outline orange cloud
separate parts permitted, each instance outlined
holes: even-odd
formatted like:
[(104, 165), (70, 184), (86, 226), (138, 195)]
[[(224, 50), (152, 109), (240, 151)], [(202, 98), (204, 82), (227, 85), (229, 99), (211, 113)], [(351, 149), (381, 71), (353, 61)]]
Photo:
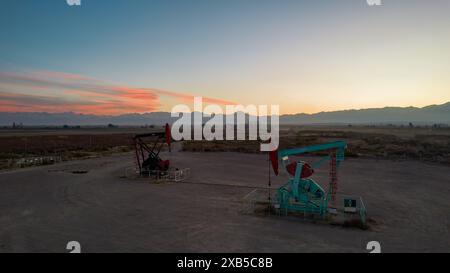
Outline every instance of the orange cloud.
[[(48, 71), (33, 71), (35, 72), (21, 73), (0, 72), (0, 111), (29, 112), (72, 112), (88, 114), (115, 115), (129, 113), (139, 113), (156, 111), (161, 108), (160, 99), (161, 96), (171, 97), (184, 102), (192, 102), (195, 95), (151, 88), (136, 88), (128, 86), (118, 86), (104, 83), (98, 80), (88, 77), (76, 74)], [(206, 97), (203, 97), (203, 102), (223, 105), (236, 104), (230, 101)], [(29, 92), (32, 90), (41, 92), (48, 91), (53, 91), (53, 95), (37, 95)], [(10, 88), (20, 90), (20, 92), (9, 91)], [(21, 92), (25, 89), (29, 90), (26, 94)]]

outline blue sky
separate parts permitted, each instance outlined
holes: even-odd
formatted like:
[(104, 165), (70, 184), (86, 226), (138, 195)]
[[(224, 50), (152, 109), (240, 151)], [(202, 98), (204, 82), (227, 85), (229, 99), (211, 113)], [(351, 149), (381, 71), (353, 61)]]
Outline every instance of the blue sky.
[[(51, 86), (51, 82), (64, 80), (44, 71), (81, 75), (97, 83), (137, 89), (141, 92), (151, 92), (156, 89), (165, 91), (156, 94), (157, 100), (145, 110), (145, 102), (140, 102), (136, 112), (168, 110), (180, 100), (176, 94), (192, 94), (245, 104), (280, 104), (281, 113), (312, 112), (353, 108), (383, 107), (388, 105), (417, 106), (450, 101), (450, 52), (450, 1), (386, 0), (378, 7), (369, 7), (364, 0), (295, 0), (178, 0), (155, 1), (143, 0), (83, 0), (80, 7), (68, 6), (65, 0), (1, 0), (0, 29), (2, 37), (0, 47), (0, 71), (6, 73), (0, 79), (0, 99), (6, 102), (3, 110), (18, 109), (25, 104), (24, 97), (31, 102), (33, 96), (63, 105), (67, 103), (68, 109), (86, 109), (77, 107), (94, 97), (67, 91), (67, 86)], [(13, 79), (12, 75), (47, 77), (48, 84), (36, 87)], [(116, 101), (123, 97), (107, 97), (95, 98), (95, 102)], [(132, 111), (138, 100), (135, 96), (126, 111)], [(35, 108), (28, 106), (22, 110), (29, 111)]]

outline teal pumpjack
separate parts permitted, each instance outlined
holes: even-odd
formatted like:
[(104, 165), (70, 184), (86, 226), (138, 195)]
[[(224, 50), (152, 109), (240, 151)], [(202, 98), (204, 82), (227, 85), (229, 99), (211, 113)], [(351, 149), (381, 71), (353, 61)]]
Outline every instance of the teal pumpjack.
[[(337, 189), (337, 168), (344, 159), (344, 155), (347, 144), (343, 140), (334, 142), (298, 148), (282, 150), (278, 152), (278, 157), (281, 161), (283, 168), (288, 174), (289, 178), (288, 182), (277, 190), (277, 200), (280, 211), (285, 212), (287, 215), (290, 212), (318, 214), (323, 217), (327, 214), (330, 201), (334, 201)], [(328, 161), (330, 164), (330, 187), (327, 194), (321, 186), (310, 177), (314, 171), (313, 170)], [(301, 155), (302, 154), (321, 151), (329, 151), (329, 155), (320, 160), (311, 168), (308, 163), (302, 161), (291, 163), (289, 161), (289, 156)]]

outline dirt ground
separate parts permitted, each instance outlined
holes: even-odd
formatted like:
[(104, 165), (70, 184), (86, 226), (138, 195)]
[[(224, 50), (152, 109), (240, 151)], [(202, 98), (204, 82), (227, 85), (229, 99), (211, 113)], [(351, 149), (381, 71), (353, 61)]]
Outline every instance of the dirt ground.
[[(312, 223), (297, 217), (249, 215), (241, 212), (243, 197), (255, 187), (267, 187), (267, 160), (265, 155), (230, 153), (199, 153), (175, 152), (165, 156), (177, 167), (190, 167), (193, 175), (184, 183), (149, 184), (146, 180), (124, 178), (125, 169), (133, 164), (132, 153), (114, 155), (109, 157), (60, 163), (56, 165), (4, 172), (0, 174), (0, 252), (68, 252), (65, 245), (70, 241), (80, 241), (83, 252), (366, 252), (366, 243), (373, 240), (380, 241), (383, 252), (450, 252), (450, 203), (448, 197), (450, 193), (450, 167), (409, 161), (398, 162), (368, 159), (348, 159), (340, 170), (340, 189), (344, 192), (363, 196), (369, 215), (374, 221), (371, 229), (366, 231), (358, 229)], [(316, 181), (326, 181), (326, 170), (316, 174)], [(282, 177), (274, 179), (274, 189), (285, 181)]]

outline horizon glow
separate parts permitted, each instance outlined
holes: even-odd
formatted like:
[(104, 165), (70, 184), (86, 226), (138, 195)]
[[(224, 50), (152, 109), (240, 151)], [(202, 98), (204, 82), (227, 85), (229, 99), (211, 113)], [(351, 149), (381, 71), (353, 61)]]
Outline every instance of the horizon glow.
[(111, 115), (160, 111), (169, 112), (174, 105), (191, 101), (194, 96), (201, 96), (210, 104), (280, 105), (280, 114), (310, 113), (350, 109), (380, 108), (388, 106), (406, 107), (410, 106), (421, 107), (450, 101), (450, 5), (450, 1), (400, 0), (393, 1), (385, 0), (381, 6), (369, 6), (365, 0), (334, 1), (328, 0), (313, 1), (237, 0), (150, 1), (136, 0), (132, 2), (119, 0), (99, 1), (84, 0), (80, 6), (70, 6), (64, 1), (4, 0), (0, 12), (0, 29), (3, 36), (0, 46), (0, 112), (71, 112), (88, 114)]

